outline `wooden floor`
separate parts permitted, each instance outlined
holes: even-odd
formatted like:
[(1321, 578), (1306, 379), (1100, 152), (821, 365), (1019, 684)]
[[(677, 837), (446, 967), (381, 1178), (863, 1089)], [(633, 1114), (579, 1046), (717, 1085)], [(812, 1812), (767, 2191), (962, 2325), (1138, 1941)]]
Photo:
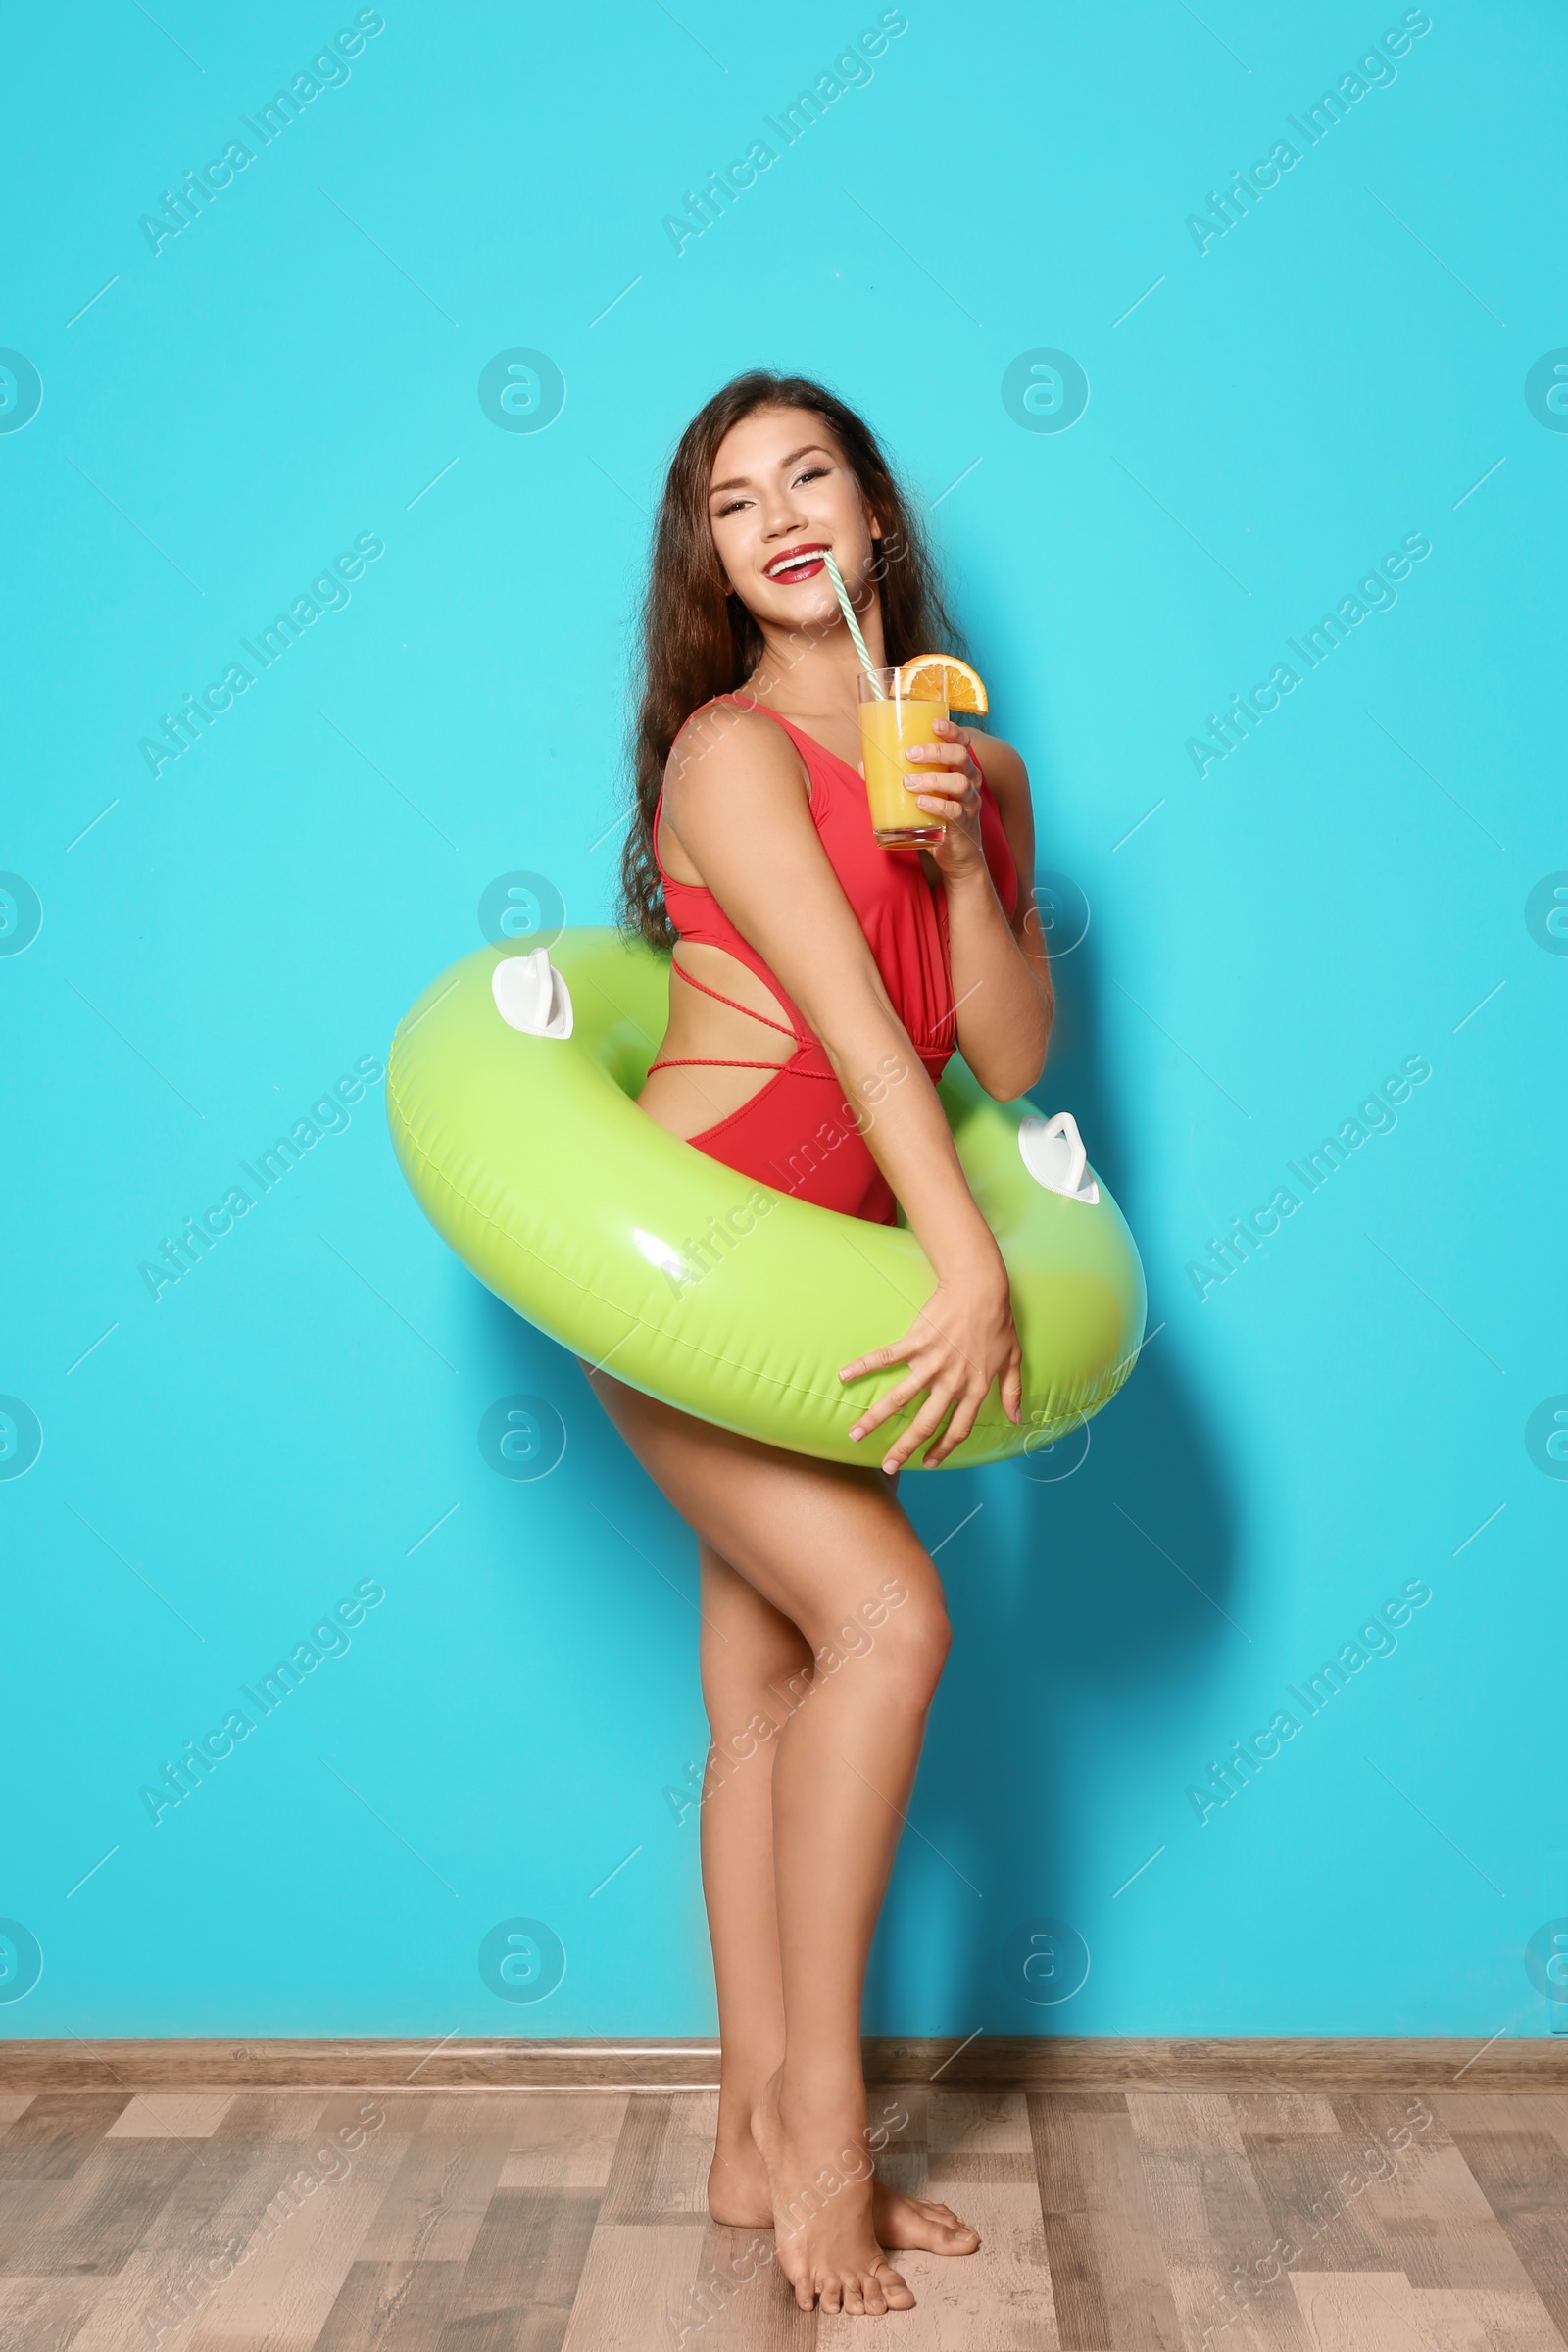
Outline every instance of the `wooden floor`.
[(801, 2314), (771, 2260), (770, 2234), (712, 2227), (703, 2203), (717, 2094), (550, 2090), (224, 2092), (173, 2095), (59, 2091), (0, 2098), (0, 2352), (768, 2352), (882, 2341), (931, 2352), (1168, 2352), (1213, 2344), (1229, 2352), (1557, 2352), (1568, 2339), (1568, 2095), (1532, 2093), (1317, 2095), (910, 2090), (875, 2094), (905, 2117), (878, 2168), (901, 2187), (940, 2195), (982, 2230), (983, 2248), (969, 2259), (901, 2258), (919, 2307), (877, 2320)]

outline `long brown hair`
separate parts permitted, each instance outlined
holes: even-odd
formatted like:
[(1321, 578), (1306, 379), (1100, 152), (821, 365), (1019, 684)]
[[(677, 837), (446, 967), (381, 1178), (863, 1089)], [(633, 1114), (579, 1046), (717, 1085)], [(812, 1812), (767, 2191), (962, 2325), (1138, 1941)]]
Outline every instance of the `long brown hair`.
[(805, 378), (753, 369), (731, 380), (705, 405), (684, 431), (671, 462), (655, 528), (651, 566), (641, 615), (637, 709), (630, 745), (636, 804), (622, 853), (620, 912), (623, 926), (665, 951), (675, 942), (652, 847), (655, 809), (671, 745), (693, 711), (715, 696), (737, 690), (753, 672), (765, 648), (761, 631), (739, 596), (728, 589), (710, 532), (709, 501), (713, 463), (722, 440), (736, 424), (760, 408), (798, 408), (815, 414), (832, 433), (882, 528), (876, 564), (888, 663), (898, 663), (922, 651), (961, 652), (914, 506), (866, 422), (823, 385)]

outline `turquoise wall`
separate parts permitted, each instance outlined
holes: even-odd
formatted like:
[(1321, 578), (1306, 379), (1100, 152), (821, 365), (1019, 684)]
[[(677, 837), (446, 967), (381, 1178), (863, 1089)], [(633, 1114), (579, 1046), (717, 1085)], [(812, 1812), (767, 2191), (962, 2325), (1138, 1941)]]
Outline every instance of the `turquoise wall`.
[[(509, 1314), (446, 1253), (406, 1194), (383, 1128), (382, 1057), (405, 1005), (510, 906), (606, 919), (619, 836), (623, 689), (650, 511), (674, 435), (721, 379), (756, 362), (824, 374), (878, 423), (928, 508), (1003, 730), (1027, 753), (1059, 945), (1060, 1018), (1040, 1105), (1072, 1109), (1143, 1250), (1153, 1337), (1129, 1388), (1061, 1459), (906, 1482), (957, 1628), (867, 1990), (872, 2033), (1543, 2034), (1568, 1874), (1551, 1767), (1568, 1461), (1561, 1169), (1568, 859), (1560, 725), (1568, 319), (1555, 229), (1568, 32), (1549, 6), (1047, 7), (662, 11), (278, 7), (78, 10), (18, 24), (0, 390), (8, 703), (0, 951), (9, 1123), (0, 1508), (14, 1803), (0, 1877), (0, 2025), (11, 2034), (706, 2034), (714, 2021), (688, 1767), (702, 1752), (692, 1540), (605, 1423), (572, 1359)], [(519, 1466), (496, 1436), (518, 1396), (551, 1442)], [(165, 1772), (212, 1733), (208, 1768), (181, 1798)], [(687, 203), (749, 155), (705, 226)]]

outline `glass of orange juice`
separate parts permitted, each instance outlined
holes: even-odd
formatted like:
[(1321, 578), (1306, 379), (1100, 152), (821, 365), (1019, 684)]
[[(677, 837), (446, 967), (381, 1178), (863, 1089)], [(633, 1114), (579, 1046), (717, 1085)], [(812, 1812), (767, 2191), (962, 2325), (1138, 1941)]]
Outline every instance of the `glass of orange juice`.
[(932, 845), (944, 839), (945, 825), (918, 808), (913, 794), (932, 787), (905, 759), (907, 746), (936, 742), (935, 722), (950, 715), (947, 702), (922, 682), (916, 695), (906, 694), (898, 667), (885, 667), (862, 672), (858, 679), (858, 712), (865, 786), (874, 839), (886, 848), (912, 848)]

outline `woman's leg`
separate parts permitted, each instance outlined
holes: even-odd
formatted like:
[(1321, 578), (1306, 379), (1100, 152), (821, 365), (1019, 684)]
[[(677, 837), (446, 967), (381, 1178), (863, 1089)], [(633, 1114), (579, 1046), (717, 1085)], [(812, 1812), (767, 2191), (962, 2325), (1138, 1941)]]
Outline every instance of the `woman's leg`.
[[(802, 1636), (816, 1660), (770, 1740), (773, 1858), (784, 2047), (753, 2125), (767, 2159), (780, 2260), (804, 2309), (820, 2293), (825, 2311), (906, 2308), (913, 2297), (881, 2256), (872, 2222), (872, 2182), (860, 2051), (860, 2009), (866, 1960), (915, 1771), (924, 1724), (950, 1640), (939, 1577), (880, 1473), (814, 1460), (734, 1436), (652, 1400), (600, 1372), (592, 1383), (617, 1427), (664, 1493), (716, 1555)], [(758, 1923), (755, 1860), (733, 1922), (720, 1920), (717, 1940), (739, 1951)], [(951, 2251), (971, 2250), (950, 2218)], [(726, 1784), (736, 1788), (749, 1759), (741, 1759)], [(733, 1886), (721, 1866), (723, 1911)]]
[(773, 1865), (772, 1776), (777, 1731), (787, 1718), (793, 1687), (811, 1670), (811, 1654), (799, 1630), (700, 1537), (701, 1672), (710, 1741), (703, 1783), (701, 1813), (702, 1868), (715, 1973), (721, 2049), (719, 2110), (708, 2201), (714, 2220), (740, 2226), (771, 2225), (765, 2167), (751, 2129), (765, 2083), (784, 2056), (784, 2017)]
[[(768, 2227), (773, 2220), (766, 2164), (751, 2127), (768, 2081), (783, 2060), (785, 2035), (774, 1869), (772, 1773), (779, 1732), (810, 1690), (813, 1658), (800, 1631), (700, 1538), (702, 1681), (711, 1738), (700, 1816), (704, 1884), (714, 1962), (721, 2046), (719, 2111), (709, 2186), (710, 2212), (722, 2224)], [(872, 2226), (880, 2246), (962, 2255), (977, 2250), (979, 2234), (943, 2201), (907, 2196), (878, 2178), (873, 2186)]]

